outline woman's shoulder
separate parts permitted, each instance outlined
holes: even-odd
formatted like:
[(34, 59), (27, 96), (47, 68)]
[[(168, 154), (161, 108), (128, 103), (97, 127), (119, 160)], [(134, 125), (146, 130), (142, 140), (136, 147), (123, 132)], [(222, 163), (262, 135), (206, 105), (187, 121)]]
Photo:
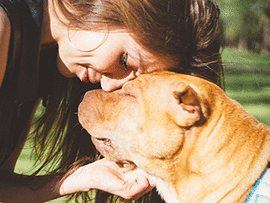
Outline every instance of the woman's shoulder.
[(1, 86), (5, 72), (7, 62), (8, 54), (9, 42), (11, 30), (9, 19), (5, 11), (1, 6), (0, 9), (0, 48), (1, 46), (0, 53), (0, 88)]
[[(39, 81), (38, 76), (39, 69), (38, 62), (39, 58), (40, 42), (41, 26), (43, 10), (42, 11), (43, 0), (0, 0), (0, 5), (6, 14), (10, 22), (11, 31), (10, 40), (10, 44), (7, 57), (4, 58), (8, 60), (6, 64), (4, 76), (1, 89), (10, 89), (10, 85), (14, 85), (13, 92), (15, 95), (16, 102), (19, 103), (38, 98), (38, 85)], [(14, 84), (12, 84), (11, 79)]]
[[(3, 37), (4, 39), (5, 35), (10, 34), (11, 30), (11, 27), (9, 18), (6, 12), (1, 6), (0, 4), (0, 43), (3, 42)], [(0, 50), (1, 52), (2, 47), (2, 45)]]

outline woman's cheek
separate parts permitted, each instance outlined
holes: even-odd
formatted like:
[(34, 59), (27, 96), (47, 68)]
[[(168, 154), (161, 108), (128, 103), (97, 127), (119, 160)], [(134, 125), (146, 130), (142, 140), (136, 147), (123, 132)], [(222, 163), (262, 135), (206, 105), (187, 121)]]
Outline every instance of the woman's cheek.
[(71, 78), (69, 77), (74, 77), (77, 75), (73, 73), (64, 63), (59, 56), (57, 59), (57, 66), (58, 70), (63, 76)]

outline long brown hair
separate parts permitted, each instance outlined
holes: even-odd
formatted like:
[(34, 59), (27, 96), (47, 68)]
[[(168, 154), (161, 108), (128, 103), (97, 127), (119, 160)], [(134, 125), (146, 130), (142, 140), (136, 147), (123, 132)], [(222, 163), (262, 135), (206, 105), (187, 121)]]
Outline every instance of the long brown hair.
[(178, 65), (172, 68), (178, 71), (203, 77), (221, 86), (222, 68), (219, 51), (220, 47), (218, 39), (222, 33), (222, 29), (219, 18), (220, 11), (217, 5), (210, 0), (135, 0), (83, 0), (79, 1), (75, 0), (54, 0), (57, 5), (70, 24), (66, 26), (84, 29), (96, 30), (111, 29), (122, 29), (130, 32), (135, 40), (144, 48), (153, 54), (176, 61)]
[[(174, 67), (171, 67), (171, 71), (202, 77), (223, 87), (223, 70), (220, 57), (218, 38), (222, 31), (219, 21), (219, 10), (216, 4), (209, 0), (93, 0), (53, 0), (56, 7), (59, 8), (69, 23), (67, 27), (94, 30), (101, 30), (106, 29), (113, 30), (125, 30), (131, 33), (134, 39), (144, 48), (151, 53), (176, 62)], [(64, 173), (69, 169), (73, 162), (77, 161), (86, 156), (93, 161), (99, 156), (85, 131), (81, 127), (78, 122), (76, 113), (78, 105), (84, 92), (95, 87), (82, 85), (77, 79), (69, 79), (62, 77), (59, 73), (55, 73), (55, 83), (51, 83), (44, 98), (46, 105), (45, 111), (40, 119), (34, 132), (36, 151), (38, 158), (45, 161), (41, 168), (54, 163), (58, 163), (50, 173)], [(95, 198), (97, 202), (116, 202), (117, 197), (100, 191), (98, 191)], [(155, 191), (153, 191), (141, 198), (138, 202), (162, 202)], [(51, 64), (46, 64), (46, 58), (41, 65), (50, 66), (54, 66)], [(83, 201), (88, 201), (90, 197), (84, 196)]]

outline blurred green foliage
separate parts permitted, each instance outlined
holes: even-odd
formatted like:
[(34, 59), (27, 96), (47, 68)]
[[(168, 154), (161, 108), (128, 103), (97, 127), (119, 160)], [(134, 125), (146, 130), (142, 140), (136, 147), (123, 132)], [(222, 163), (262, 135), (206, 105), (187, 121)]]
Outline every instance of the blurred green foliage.
[(258, 53), (262, 52), (270, 55), (270, 4), (269, 0), (216, 0), (219, 6), (221, 11), (221, 18), (223, 23), (224, 29), (224, 34), (223, 38), (224, 42), (224, 46), (231, 47), (235, 47), (252, 51)]

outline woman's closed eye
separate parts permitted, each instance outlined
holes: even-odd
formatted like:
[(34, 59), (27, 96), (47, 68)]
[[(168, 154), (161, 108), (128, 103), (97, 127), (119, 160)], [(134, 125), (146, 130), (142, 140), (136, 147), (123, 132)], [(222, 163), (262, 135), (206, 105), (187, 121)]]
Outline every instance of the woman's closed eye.
[(90, 64), (86, 63), (78, 63), (76, 64), (80, 66), (88, 69), (88, 68), (92, 68), (92, 66)]
[(123, 54), (120, 60), (120, 63), (127, 72), (128, 69), (127, 61), (128, 59), (128, 52), (127, 52)]

